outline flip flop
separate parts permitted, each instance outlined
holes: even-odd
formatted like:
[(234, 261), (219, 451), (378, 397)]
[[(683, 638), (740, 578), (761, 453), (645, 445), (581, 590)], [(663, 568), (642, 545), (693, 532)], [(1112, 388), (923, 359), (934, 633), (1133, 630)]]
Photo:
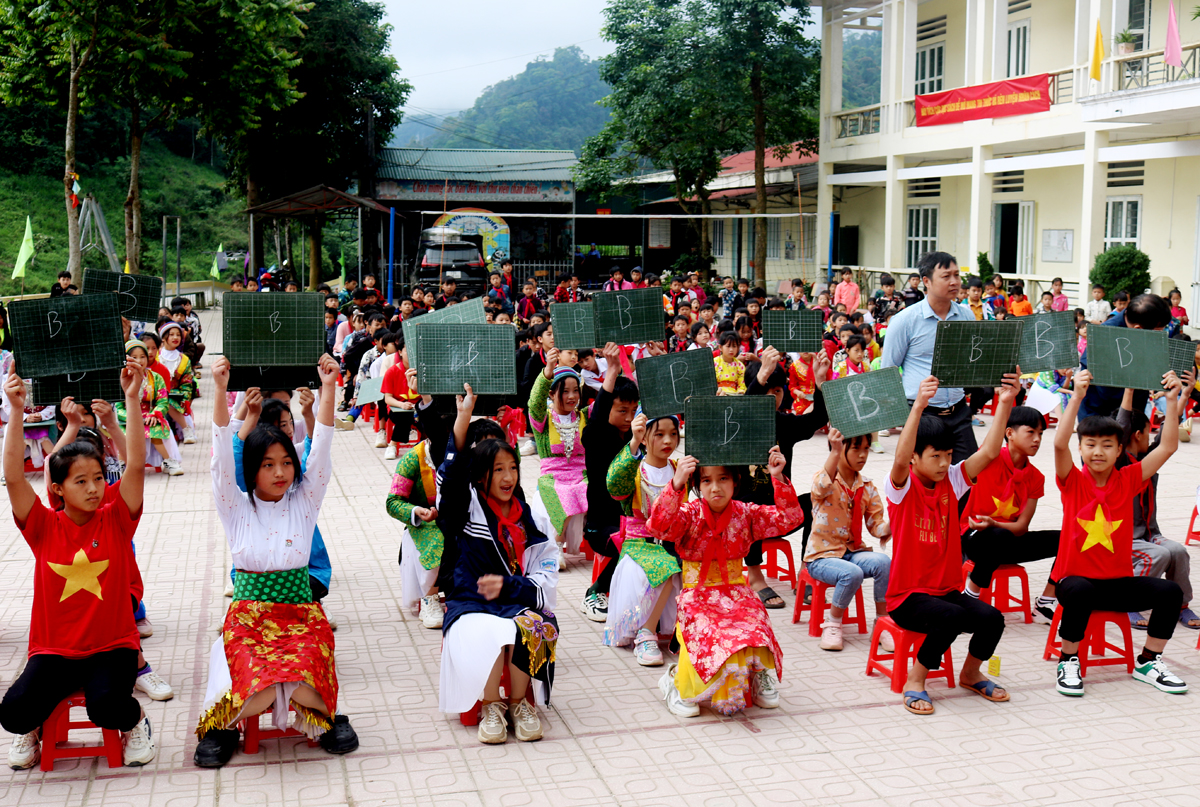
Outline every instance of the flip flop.
[(1192, 620), (1200, 620), (1200, 617), (1191, 608), (1182, 608), (1179, 618), (1180, 624), (1187, 628), (1195, 630), (1200, 630), (1200, 625), (1192, 625), (1187, 623)]
[[(1142, 614), (1138, 612), (1128, 612), (1131, 628), (1144, 631), (1148, 629), (1148, 622)], [(1137, 624), (1139, 620), (1146, 624)]]
[[(786, 607), (786, 603), (782, 599), (771, 587), (767, 587), (756, 592), (760, 599), (763, 603), (765, 608), (772, 609), (782, 609)], [(779, 599), (780, 603), (775, 605), (769, 604), (768, 601), (773, 598)]]
[[(904, 707), (912, 713), (924, 716), (934, 714), (932, 701), (927, 692), (928, 691), (906, 691), (903, 693), (904, 701)], [(927, 710), (921, 710), (913, 708), (912, 704), (919, 701), (930, 703), (931, 709)]]
[[(995, 682), (990, 680), (984, 680), (971, 685), (963, 684), (969, 690), (974, 691), (982, 697), (989, 701), (996, 702), (1007, 702), (1009, 699), (1009, 695), (1006, 690)], [(993, 694), (999, 688), (1003, 694), (1002, 697), (997, 697)]]

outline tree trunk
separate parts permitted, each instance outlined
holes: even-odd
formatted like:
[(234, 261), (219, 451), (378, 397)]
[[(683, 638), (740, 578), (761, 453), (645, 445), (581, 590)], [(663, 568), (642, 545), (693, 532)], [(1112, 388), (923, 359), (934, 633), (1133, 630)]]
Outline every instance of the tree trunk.
[[(767, 211), (767, 197), (765, 183), (766, 121), (764, 93), (762, 81), (762, 64), (757, 60), (752, 66), (750, 82), (753, 105), (755, 190), (756, 190), (756, 212), (764, 215)], [(766, 289), (767, 218), (757, 218), (755, 232), (756, 236), (754, 248), (754, 286)], [(756, 34), (754, 41), (761, 41), (760, 30)], [(761, 25), (756, 24), (752, 28), (761, 29)]]
[[(257, 220), (250, 221), (249, 246), (252, 258), (251, 264), (248, 268), (249, 276), (257, 279), (259, 266), (264, 266), (262, 228), (261, 221)], [(260, 187), (251, 167), (247, 172), (246, 195), (247, 207), (254, 207), (260, 203)]]
[(289, 270), (296, 273), (296, 266), (293, 254), (293, 240), (291, 226), (291, 219), (285, 220), (285, 240), (286, 244), (285, 255)]
[(68, 263), (66, 269), (72, 273), (72, 281), (77, 288), (82, 288), (81, 231), (78, 212), (72, 201), (76, 167), (76, 134), (79, 106), (79, 89), (80, 77), (91, 51), (90, 47), (81, 58), (77, 53), (76, 47), (73, 42), (70, 47), (70, 75), (65, 134), (65, 153), (64, 196), (68, 229)]
[(125, 227), (125, 258), (129, 273), (140, 274), (140, 259), (142, 240), (142, 215), (140, 192), (140, 157), (143, 140), (140, 115), (140, 105), (135, 101), (131, 104), (130, 135), (130, 183), (124, 205)]
[(323, 234), (323, 218), (319, 215), (314, 217), (309, 232), (309, 275), (308, 290), (314, 291), (321, 282), (321, 261)]

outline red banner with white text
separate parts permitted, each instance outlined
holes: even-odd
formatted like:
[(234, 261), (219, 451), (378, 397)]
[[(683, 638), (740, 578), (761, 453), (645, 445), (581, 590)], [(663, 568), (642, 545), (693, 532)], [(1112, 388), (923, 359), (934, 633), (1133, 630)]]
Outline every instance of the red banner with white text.
[(915, 97), (916, 126), (936, 125), (1048, 111), (1051, 104), (1049, 90), (1049, 74), (1016, 78), (997, 82), (954, 89)]

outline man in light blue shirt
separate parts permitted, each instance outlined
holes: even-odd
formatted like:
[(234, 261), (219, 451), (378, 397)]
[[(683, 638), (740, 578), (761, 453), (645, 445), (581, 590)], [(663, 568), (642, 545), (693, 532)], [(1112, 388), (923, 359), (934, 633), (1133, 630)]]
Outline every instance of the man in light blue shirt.
[[(915, 401), (921, 381), (931, 374), (937, 321), (975, 321), (974, 313), (955, 302), (962, 284), (956, 259), (945, 252), (931, 252), (921, 257), (917, 269), (924, 284), (925, 298), (894, 316), (888, 328), (883, 348), (881, 363), (883, 367), (896, 366), (902, 369), (905, 392), (910, 402)], [(972, 417), (962, 389), (940, 387), (924, 412), (945, 419), (947, 427), (955, 434), (954, 463), (963, 461), (979, 449), (972, 428)]]

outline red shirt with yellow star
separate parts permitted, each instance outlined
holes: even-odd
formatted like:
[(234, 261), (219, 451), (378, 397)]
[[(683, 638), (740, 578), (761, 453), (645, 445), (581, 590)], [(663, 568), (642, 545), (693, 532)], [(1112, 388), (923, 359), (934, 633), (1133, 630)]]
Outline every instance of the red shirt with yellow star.
[(1113, 470), (1106, 485), (1102, 488), (1097, 486), (1090, 472), (1073, 466), (1065, 479), (1056, 479), (1063, 498), (1063, 523), (1058, 552), (1052, 573), (1054, 581), (1071, 575), (1097, 579), (1109, 579), (1132, 576), (1133, 500), (1148, 483), (1142, 479), (1141, 463), (1137, 462), (1123, 468)]
[(63, 511), (52, 511), (37, 498), (25, 522), (14, 519), (35, 556), (34, 594), (28, 651), (29, 656), (45, 654), (79, 658), (121, 648), (139, 649), (132, 597), (141, 599), (143, 584), (131, 544), (141, 513), (130, 514), (125, 501), (118, 496), (104, 502), (85, 525), (75, 525)]
[(903, 488), (896, 489), (889, 475), (885, 483), (888, 511), (893, 533), (892, 557), (886, 601), (888, 610), (893, 610), (915, 592), (940, 596), (962, 588), (962, 549), (957, 508), (959, 499), (972, 485), (960, 463), (950, 466), (945, 478), (929, 489), (912, 472)]
[(1003, 447), (999, 456), (981, 472), (971, 493), (961, 518), (962, 532), (969, 530), (969, 517), (989, 516), (999, 522), (1011, 523), (1018, 519), (1028, 501), (1044, 497), (1044, 475), (1029, 461), (1023, 469), (1017, 469), (1012, 460), (1008, 447)]

